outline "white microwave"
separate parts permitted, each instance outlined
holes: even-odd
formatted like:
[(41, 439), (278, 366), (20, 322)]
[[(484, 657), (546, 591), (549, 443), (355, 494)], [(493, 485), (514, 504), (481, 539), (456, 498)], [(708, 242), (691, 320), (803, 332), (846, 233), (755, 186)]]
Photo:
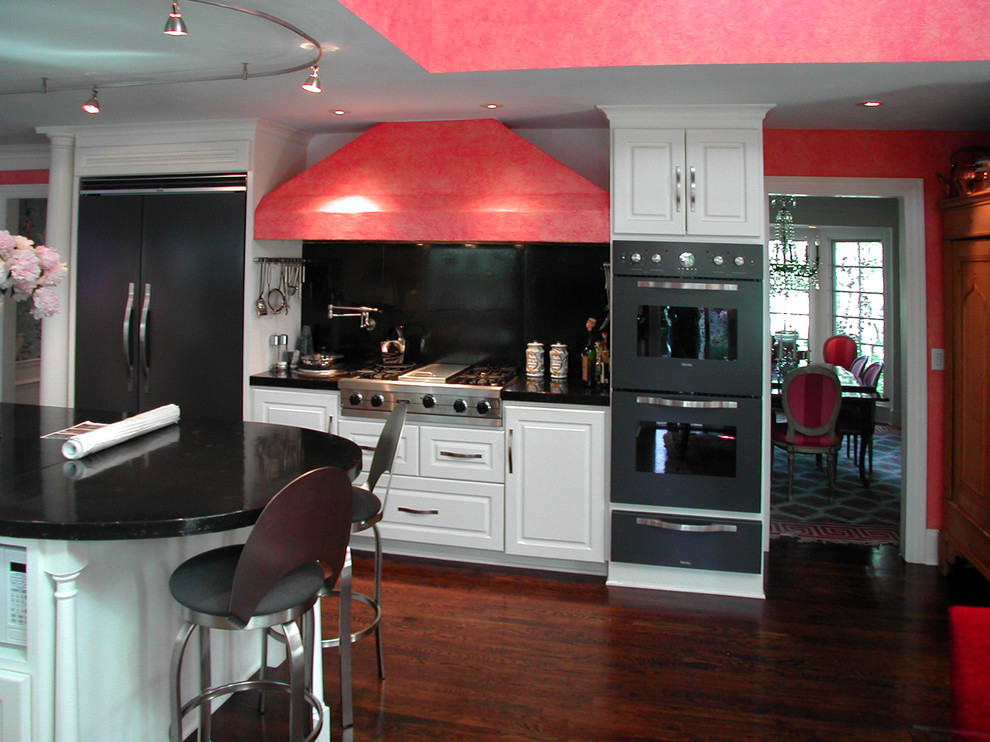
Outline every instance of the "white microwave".
[(3, 620), (0, 624), (0, 645), (26, 646), (27, 608), (27, 573), (26, 552), (25, 548), (0, 545), (0, 569), (4, 581), (0, 594), (0, 616)]

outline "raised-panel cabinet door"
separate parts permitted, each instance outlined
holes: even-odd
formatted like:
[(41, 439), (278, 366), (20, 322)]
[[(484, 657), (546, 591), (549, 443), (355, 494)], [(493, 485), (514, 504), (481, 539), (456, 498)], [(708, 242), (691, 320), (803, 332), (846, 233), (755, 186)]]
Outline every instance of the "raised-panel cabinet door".
[(606, 496), (606, 439), (607, 411), (603, 409), (576, 410), (572, 408), (505, 406), (507, 438), (506, 517), (506, 553), (518, 555), (604, 563)]
[(623, 234), (683, 235), (685, 231), (685, 180), (684, 131), (680, 129), (618, 129), (614, 131), (613, 148), (613, 232)]
[(761, 236), (763, 215), (761, 172), (761, 132), (748, 129), (703, 130), (687, 130), (686, 218), (688, 234), (706, 235)]
[(285, 425), (307, 428), (324, 432), (333, 432), (333, 424), (339, 410), (339, 394), (335, 392), (310, 392), (287, 389), (262, 388), (254, 387), (252, 391), (252, 419), (257, 422)]

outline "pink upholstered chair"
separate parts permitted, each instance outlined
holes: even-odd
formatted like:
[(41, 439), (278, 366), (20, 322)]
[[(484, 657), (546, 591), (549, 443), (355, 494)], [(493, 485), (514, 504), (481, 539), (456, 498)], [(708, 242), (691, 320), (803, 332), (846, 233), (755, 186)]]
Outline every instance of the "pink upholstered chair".
[(849, 370), (856, 356), (857, 352), (856, 341), (851, 337), (843, 335), (833, 335), (826, 340), (823, 345), (823, 362), (829, 364), (841, 366)]
[(849, 369), (852, 374), (858, 379), (860, 379), (864, 370), (869, 362), (869, 357), (861, 355), (854, 359)]
[(788, 497), (792, 496), (794, 457), (797, 452), (827, 456), (828, 483), (830, 491), (834, 490), (835, 482), (837, 452), (841, 442), (841, 435), (835, 431), (841, 400), (841, 387), (837, 375), (832, 369), (817, 365), (809, 365), (791, 372), (784, 379), (782, 389), (782, 404), (787, 423), (774, 423), (771, 433), (772, 444), (785, 450), (788, 456)]

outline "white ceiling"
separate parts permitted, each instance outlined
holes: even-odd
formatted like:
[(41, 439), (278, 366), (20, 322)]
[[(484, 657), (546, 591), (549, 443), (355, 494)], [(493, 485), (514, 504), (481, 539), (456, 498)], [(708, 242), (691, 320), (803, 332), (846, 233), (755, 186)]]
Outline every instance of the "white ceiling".
[[(300, 90), (306, 71), (247, 79), (121, 86), (125, 84), (240, 74), (244, 61), (252, 73), (304, 65), (314, 54), (299, 47), (300, 38), (283, 28), (246, 14), (192, 2), (181, 4), (190, 35), (174, 39), (162, 33), (169, 4), (166, 0), (5, 0), (0, 31), (0, 144), (43, 142), (34, 127), (262, 117), (311, 133), (357, 131), (381, 121), (466, 119), (495, 117), (514, 128), (580, 128), (606, 126), (594, 106), (612, 104), (776, 103), (765, 123), (768, 128), (926, 129), (990, 131), (990, 60), (959, 63), (665, 66), (430, 74), (338, 3), (326, 0), (245, 0), (244, 4), (281, 18), (320, 41), (325, 51), (320, 66), (324, 92), (317, 96)], [(79, 107), (97, 85), (102, 113), (87, 116)], [(881, 109), (864, 109), (855, 102), (876, 97), (886, 102)], [(503, 105), (493, 112), (479, 107), (490, 100)], [(48, 92), (42, 95), (42, 77), (48, 78)], [(338, 108), (349, 112), (341, 117), (331, 112)]]

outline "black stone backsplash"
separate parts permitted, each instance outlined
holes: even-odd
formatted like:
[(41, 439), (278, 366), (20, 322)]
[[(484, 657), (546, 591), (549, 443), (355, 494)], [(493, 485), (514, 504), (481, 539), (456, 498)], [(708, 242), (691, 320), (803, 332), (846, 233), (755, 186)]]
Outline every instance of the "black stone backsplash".
[[(404, 325), (408, 342), (407, 359), (426, 362), (459, 353), (490, 356), (522, 366), (527, 341), (567, 342), (572, 355), (571, 372), (575, 372), (577, 352), (586, 340), (585, 321), (590, 315), (602, 323), (606, 311), (605, 274), (602, 267), (608, 260), (608, 244), (482, 244), (475, 246), (445, 244), (304, 242), (303, 255), (308, 261), (302, 300), (302, 324), (312, 326), (316, 350), (340, 352), (351, 358), (374, 358), (391, 327)], [(373, 317), (379, 325), (371, 332), (360, 329), (358, 318), (327, 319), (327, 308), (329, 304), (380, 307), (384, 312)], [(427, 338), (423, 355), (415, 357), (422, 337)]]

